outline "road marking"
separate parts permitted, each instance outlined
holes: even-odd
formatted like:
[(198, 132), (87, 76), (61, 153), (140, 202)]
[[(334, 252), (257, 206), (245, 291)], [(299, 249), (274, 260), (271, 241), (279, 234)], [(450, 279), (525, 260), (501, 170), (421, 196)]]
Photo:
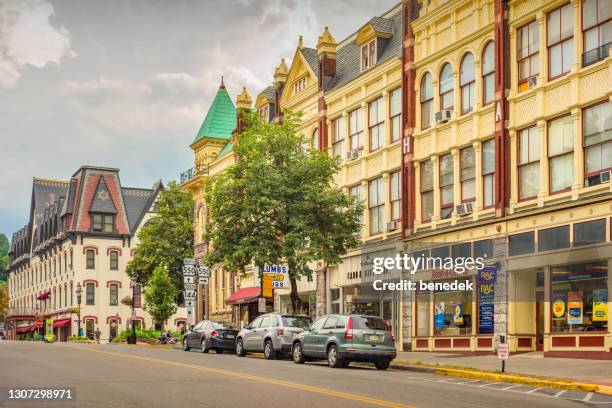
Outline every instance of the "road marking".
[(561, 390), (555, 394), (554, 397), (559, 397), (564, 394), (567, 390)]
[(520, 387), (523, 384), (516, 384), (518, 385), (513, 385), (500, 389), (504, 391), (510, 390), (514, 388)]
[(479, 382), (482, 380), (470, 380), (472, 381), (468, 381), (456, 383), (458, 385), (462, 385), (469, 384), (477, 382)]
[(478, 386), (478, 388), (482, 388), (486, 387), (490, 385), (493, 385), (500, 384), (500, 382), (495, 382), (491, 383), (488, 383)]
[(533, 388), (535, 389), (531, 389), (531, 390), (524, 393), (529, 394), (530, 394), (534, 393), (542, 388)]
[(68, 347), (80, 350), (110, 355), (132, 359), (175, 366), (185, 368), (189, 368), (205, 372), (211, 373), (258, 382), (272, 384), (319, 394), (380, 406), (394, 408), (416, 408), (415, 406), (354, 394), (336, 391), (321, 387), (304, 385), (275, 379), (242, 373), (234, 371), (172, 361), (148, 357), (132, 355), (118, 352), (114, 352), (85, 348), (71, 346), (65, 345)]
[(582, 401), (586, 402), (590, 401), (593, 395), (593, 392), (589, 392), (582, 400)]

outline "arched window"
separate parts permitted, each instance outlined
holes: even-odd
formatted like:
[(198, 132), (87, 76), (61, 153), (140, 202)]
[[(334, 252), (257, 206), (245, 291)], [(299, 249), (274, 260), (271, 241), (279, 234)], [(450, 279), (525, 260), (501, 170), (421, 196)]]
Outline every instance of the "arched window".
[(460, 67), (460, 76), (461, 98), (461, 110), (462, 114), (469, 112), (473, 109), (475, 101), (475, 73), (474, 58), (473, 54), (469, 53), (464, 56), (464, 57)]
[(494, 69), (494, 55), (495, 51), (494, 46), (494, 42), (490, 41), (486, 46), (483, 52), (482, 58), (483, 100), (483, 106), (492, 103), (494, 99), (495, 86)]
[(432, 76), (428, 71), (423, 77), (421, 83), (420, 92), (421, 114), (421, 129), (423, 130), (431, 126), (433, 122), (434, 117), (433, 96), (433, 89)]
[(446, 63), (443, 67), (440, 74), (440, 82), (439, 86), (440, 100), (440, 110), (453, 110), (454, 106), (454, 95), (453, 72), (452, 67), (450, 63)]
[(319, 135), (318, 128), (315, 128), (312, 134), (311, 141), (311, 148), (314, 149), (318, 149), (319, 147)]

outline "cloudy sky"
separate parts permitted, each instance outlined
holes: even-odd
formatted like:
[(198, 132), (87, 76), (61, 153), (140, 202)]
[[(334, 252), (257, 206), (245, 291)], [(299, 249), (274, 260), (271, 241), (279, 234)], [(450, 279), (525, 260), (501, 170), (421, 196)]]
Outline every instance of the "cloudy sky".
[(156, 179), (170, 180), (191, 166), (193, 158), (189, 145), (201, 123), (223, 75), (229, 92), (234, 98), (244, 85), (253, 96), (272, 81), (273, 69), (285, 57), (289, 64), (301, 33), (306, 46), (313, 47), (326, 24), (338, 41), (354, 32), (372, 16), (382, 14), (396, 4), (398, 0), (194, 0), (188, 1), (0, 0), (0, 231), (8, 235), (27, 222), (32, 176), (66, 180), (82, 164), (118, 167), (124, 186), (149, 187)]

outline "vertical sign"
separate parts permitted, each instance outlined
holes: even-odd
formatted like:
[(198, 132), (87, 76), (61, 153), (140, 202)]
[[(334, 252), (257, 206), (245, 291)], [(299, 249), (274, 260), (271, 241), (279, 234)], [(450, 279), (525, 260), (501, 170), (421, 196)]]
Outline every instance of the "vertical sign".
[(487, 266), (478, 270), (478, 289), (479, 311), (478, 325), (480, 334), (492, 334), (494, 331), (494, 285), (496, 281), (497, 268), (494, 266)]
[(48, 342), (52, 341), (54, 336), (53, 325), (54, 322), (53, 319), (46, 319), (45, 322), (45, 337)]
[(568, 324), (583, 324), (583, 291), (576, 291), (574, 292), (568, 292), (568, 312), (567, 314)]
[(593, 306), (592, 321), (608, 321), (608, 308), (607, 289), (593, 289)]

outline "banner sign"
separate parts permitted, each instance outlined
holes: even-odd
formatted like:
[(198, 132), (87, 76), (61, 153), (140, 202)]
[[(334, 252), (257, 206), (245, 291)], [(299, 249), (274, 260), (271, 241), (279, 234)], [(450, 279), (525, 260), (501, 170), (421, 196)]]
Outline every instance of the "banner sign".
[(568, 292), (568, 312), (567, 314), (568, 324), (583, 324), (583, 291), (576, 291), (574, 292)]
[(478, 290), (479, 310), (478, 329), (480, 334), (492, 334), (494, 331), (494, 284), (496, 281), (497, 267), (484, 267), (478, 271)]
[(454, 323), (457, 327), (464, 324), (463, 311), (463, 304), (459, 303), (454, 305)]
[(608, 308), (607, 289), (593, 289), (593, 306), (592, 321), (608, 321)]
[(445, 303), (443, 302), (439, 302), (435, 303), (435, 313), (434, 317), (435, 328), (438, 329), (443, 329), (445, 326)]
[(52, 319), (46, 319), (45, 322), (45, 339), (50, 343), (53, 339), (54, 335), (53, 326), (54, 320)]

